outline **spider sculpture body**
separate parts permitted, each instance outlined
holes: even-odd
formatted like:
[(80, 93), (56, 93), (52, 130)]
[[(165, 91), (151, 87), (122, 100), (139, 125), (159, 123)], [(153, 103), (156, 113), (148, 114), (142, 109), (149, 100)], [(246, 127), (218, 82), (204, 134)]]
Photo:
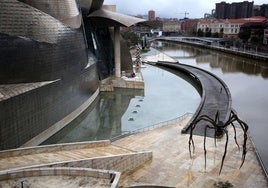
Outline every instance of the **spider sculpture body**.
[(207, 122), (206, 127), (205, 125), (204, 139), (203, 148), (204, 146), (205, 166), (205, 170), (206, 168), (206, 152), (207, 154), (206, 148), (206, 144), (207, 130), (210, 129), (214, 130), (214, 141), (216, 146), (216, 138), (225, 135), (226, 139), (225, 145), (225, 149), (222, 157), (220, 169), (219, 174), (221, 173), (224, 161), (226, 156), (229, 138), (227, 129), (228, 125), (232, 126), (234, 130), (234, 138), (235, 142), (238, 147), (239, 151), (240, 150), (239, 143), (238, 145), (236, 134), (236, 129), (234, 123), (235, 122), (237, 122), (241, 127), (243, 131), (243, 136), (244, 138), (242, 148), (242, 158), (240, 168), (242, 167), (244, 163), (247, 150), (246, 146), (247, 138), (248, 125), (246, 123), (239, 119), (237, 114), (236, 114), (234, 110), (231, 110), (231, 113), (229, 119), (224, 123), (221, 121), (219, 121), (219, 112), (217, 112), (214, 119), (206, 115), (202, 115), (196, 119), (196, 120), (191, 123), (190, 128), (189, 147), (190, 157), (192, 157), (192, 151), (194, 152), (195, 147), (194, 144), (193, 135), (193, 131), (195, 128), (198, 122), (203, 121)]

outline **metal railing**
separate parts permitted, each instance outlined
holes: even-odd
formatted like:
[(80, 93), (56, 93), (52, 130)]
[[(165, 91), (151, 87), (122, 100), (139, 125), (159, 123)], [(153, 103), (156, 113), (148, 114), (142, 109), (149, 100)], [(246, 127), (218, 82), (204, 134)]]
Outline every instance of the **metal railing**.
[(179, 117), (166, 121), (165, 121), (155, 124), (140, 128), (135, 130), (129, 131), (127, 131), (122, 134), (115, 137), (113, 137), (110, 139), (112, 142), (128, 136), (136, 134), (143, 132), (149, 131), (154, 129), (166, 126), (173, 123), (178, 122), (184, 119), (189, 116), (191, 116), (194, 114), (189, 112), (188, 112), (183, 115)]
[[(212, 49), (216, 49), (220, 51), (230, 52), (234, 54), (237, 54), (248, 57), (252, 57), (263, 60), (267, 60), (268, 58), (268, 53), (261, 52), (257, 47), (248, 49), (244, 46), (239, 48), (235, 46), (232, 46), (228, 47), (219, 45), (219, 43), (212, 41), (210, 41), (209, 45), (205, 40), (205, 39), (200, 38), (200, 40), (194, 40), (197, 37), (164, 37), (160, 38), (156, 38), (155, 40), (164, 40), (174, 42), (178, 42), (182, 43), (191, 44)], [(192, 38), (193, 40), (189, 40)]]

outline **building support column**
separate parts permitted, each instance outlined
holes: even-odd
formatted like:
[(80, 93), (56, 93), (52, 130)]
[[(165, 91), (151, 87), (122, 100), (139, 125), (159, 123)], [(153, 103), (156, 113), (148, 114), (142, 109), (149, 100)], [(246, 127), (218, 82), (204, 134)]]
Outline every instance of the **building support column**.
[(114, 51), (115, 67), (115, 76), (117, 77), (121, 77), (121, 57), (120, 40), (120, 28), (119, 26), (115, 26), (114, 29)]

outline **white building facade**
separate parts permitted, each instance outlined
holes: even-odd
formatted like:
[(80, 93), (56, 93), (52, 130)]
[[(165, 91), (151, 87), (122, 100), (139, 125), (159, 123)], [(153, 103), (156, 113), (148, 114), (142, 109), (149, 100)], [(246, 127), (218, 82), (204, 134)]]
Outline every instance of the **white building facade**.
[(238, 35), (240, 31), (241, 26), (246, 23), (255, 22), (262, 22), (266, 19), (263, 17), (250, 17), (252, 18), (233, 19), (218, 19), (204, 20), (200, 20), (197, 25), (197, 32), (200, 28), (203, 32), (205, 32), (209, 29), (210, 29), (212, 34), (217, 33), (222, 33), (223, 35), (223, 37), (233, 38), (238, 37)]

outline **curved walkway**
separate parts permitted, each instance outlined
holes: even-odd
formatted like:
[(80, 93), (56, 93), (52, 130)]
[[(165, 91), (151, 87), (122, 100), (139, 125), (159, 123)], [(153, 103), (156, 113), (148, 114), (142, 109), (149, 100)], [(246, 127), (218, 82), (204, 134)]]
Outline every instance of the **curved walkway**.
[[(199, 106), (194, 114), (192, 118), (182, 131), (182, 133), (189, 133), (190, 123), (192, 122), (200, 116), (203, 115), (207, 115), (214, 119), (218, 110), (219, 112), (219, 120), (225, 123), (230, 116), (231, 110), (231, 95), (229, 90), (225, 83), (221, 79), (209, 72), (199, 68), (183, 64), (175, 63), (163, 62), (159, 61), (154, 64), (165, 67), (182, 72), (186, 73), (194, 79), (196, 83), (200, 84), (201, 88), (201, 101)], [(204, 127), (207, 123), (201, 120), (197, 125), (193, 133), (199, 135), (204, 135)], [(213, 131), (208, 130), (207, 135), (213, 137), (214, 135)]]

